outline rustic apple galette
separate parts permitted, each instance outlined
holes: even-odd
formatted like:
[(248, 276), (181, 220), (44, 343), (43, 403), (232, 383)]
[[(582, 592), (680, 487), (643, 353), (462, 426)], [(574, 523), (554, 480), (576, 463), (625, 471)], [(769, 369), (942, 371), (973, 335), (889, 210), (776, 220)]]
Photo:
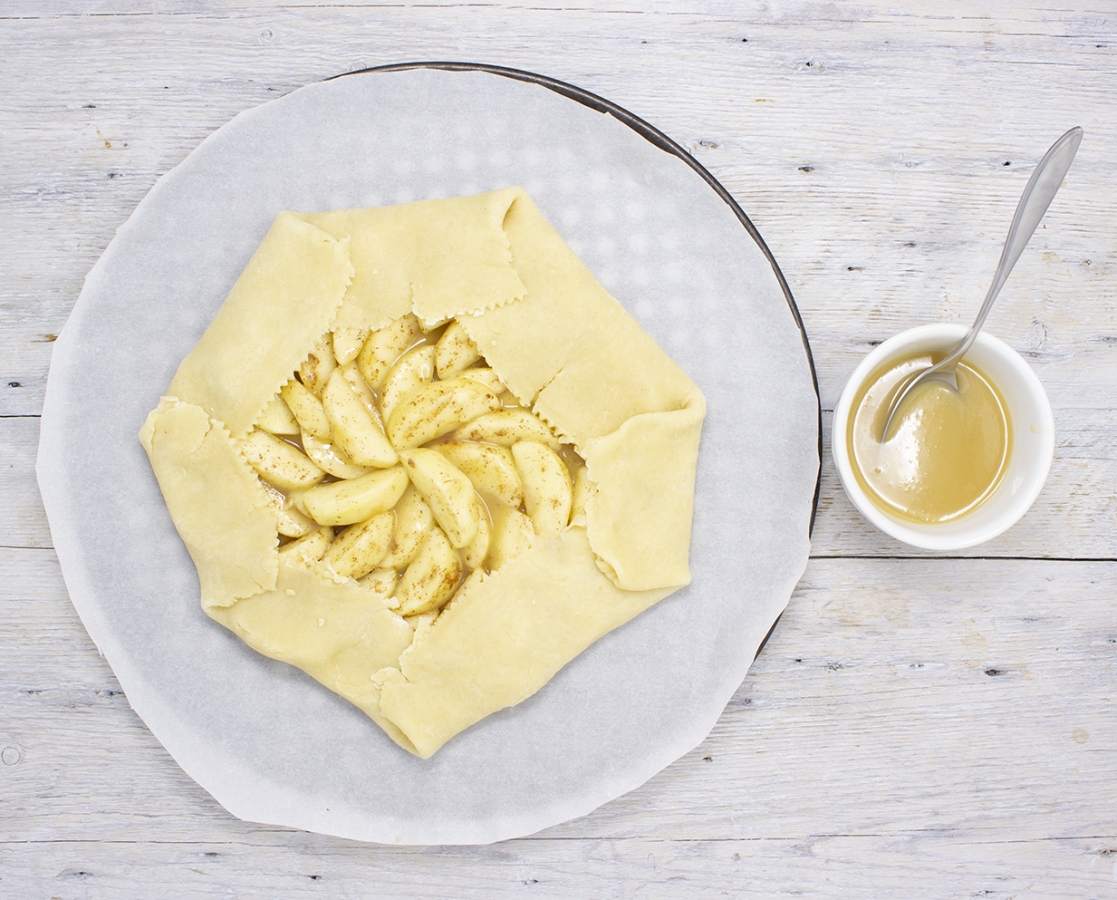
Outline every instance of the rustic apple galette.
[(312, 214), (281, 213), (140, 433), (172, 518), (198, 569), (203, 609), (259, 652), (299, 667), (365, 711), (401, 747), (424, 758), (479, 719), (526, 699), (594, 641), (690, 581), (688, 558), (697, 452), (705, 406), (701, 392), (593, 277), (522, 190), (509, 188), (478, 196)]

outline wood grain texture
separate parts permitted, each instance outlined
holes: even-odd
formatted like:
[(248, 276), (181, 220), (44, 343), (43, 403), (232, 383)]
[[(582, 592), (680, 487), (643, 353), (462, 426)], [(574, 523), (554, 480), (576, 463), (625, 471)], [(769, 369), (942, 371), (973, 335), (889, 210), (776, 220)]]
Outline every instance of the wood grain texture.
[[(881, 3), (584, 0), (576, 5), (357, 2), (305, 5), (197, 0), (6, 0), (0, 13), (0, 435), (0, 897), (708, 897), (728, 896), (1098, 898), (1117, 897), (1117, 402), (1117, 219), (1111, 183), (1117, 148), (1117, 16), (1110, 3), (995, 0), (963, 12), (921, 0)], [(770, 641), (706, 742), (642, 787), (588, 816), (528, 838), (483, 848), (382, 848), (234, 820), (181, 771), (134, 713), (67, 600), (32, 471), (50, 351), (89, 270), (153, 183), (231, 116), (315, 80), (368, 66), (419, 59), (475, 60), (537, 71), (600, 93), (658, 126), (696, 156), (739, 200), (777, 257), (804, 317), (818, 371), (827, 443), (811, 563)], [(969, 320), (988, 285), (1014, 205), (1036, 161), (1054, 138), (1075, 123), (1087, 134), (1067, 181), (1007, 285), (988, 326), (1035, 367), (1056, 409), (1057, 448), (1050, 480), (1029, 515), (999, 539), (950, 559), (908, 549), (872, 531), (843, 496), (829, 459), (829, 413), (854, 365), (879, 341), (916, 323)]]
[[(309, 835), (281, 847), (229, 843), (45, 844), (34, 849), (51, 852), (47, 866), (40, 856), (0, 848), (0, 862), (11, 874), (10, 881), (32, 895), (114, 900), (123, 896), (146, 896), (166, 890), (166, 874), (174, 872), (175, 896), (264, 898), (483, 897), (614, 900), (635, 897), (675, 898), (752, 896), (774, 898), (809, 896), (823, 898), (909, 896), (967, 896), (1011, 898), (1029, 894), (1046, 898), (1106, 896), (1096, 891), (1111, 875), (1113, 857), (1091, 840), (1056, 839), (1046, 842), (964, 845), (934, 835), (926, 837), (816, 836), (800, 841), (760, 840), (674, 841), (657, 838), (598, 841), (588, 853), (584, 845), (564, 840), (535, 840), (504, 848), (399, 850), (358, 847), (324, 848)], [(235, 895), (225, 885), (236, 885)]]
[[(174, 15), (144, 14), (79, 16), (7, 19), (0, 78), (24, 88), (0, 100), (0, 115), (22, 128), (23, 142), (6, 150), (6, 196), (24, 248), (9, 273), (17, 288), (2, 308), (18, 319), (2, 350), (1, 411), (32, 414), (41, 400), (45, 336), (57, 331), (88, 267), (153, 181), (235, 113), (310, 81), (348, 70), (407, 59), (495, 58), (486, 34), (517, 35), (495, 61), (549, 73), (597, 91), (649, 119), (694, 152), (741, 201), (782, 263), (816, 344), (824, 404), (832, 405), (845, 378), (870, 345), (913, 323), (968, 319), (988, 282), (1013, 207), (1034, 162), (1068, 124), (1081, 123), (1088, 133), (1066, 187), (1008, 285), (988, 327), (1030, 357), (1056, 404), (1111, 406), (1107, 375), (1117, 363), (1117, 313), (1111, 285), (1115, 250), (1105, 161), (1115, 142), (1107, 84), (1116, 69), (1108, 40), (1117, 28), (1113, 15), (997, 5), (983, 18), (952, 18), (860, 8), (843, 15), (817, 4), (780, 4), (762, 20), (725, 2), (688, 15), (670, 7), (548, 10), (464, 7), (209, 8), (200, 3)], [(1089, 314), (1088, 333), (1066, 300), (1071, 286)], [(76, 235), (67, 225), (96, 209), (91, 234)], [(29, 141), (52, 147), (49, 155), (21, 152)]]
[[(1051, 473), (1038, 500), (1018, 524), (995, 540), (953, 555), (1066, 559), (1117, 559), (1117, 528), (1113, 528), (1117, 499), (1117, 446), (1107, 436), (1117, 434), (1117, 410), (1067, 409), (1056, 412), (1056, 448)], [(19, 535), (17, 546), (52, 547), (33, 468), (38, 442), (38, 419), (33, 417), (0, 418), (0, 459), (11, 460), (11, 468), (0, 467), (0, 487), (8, 501), (0, 507), (0, 534)], [(843, 492), (830, 455), (829, 413), (824, 414), (824, 449), (821, 496), (812, 539), (813, 556), (900, 556), (926, 558), (932, 555), (883, 536), (863, 519)]]
[[(221, 883), (296, 896), (320, 896), (314, 873), (331, 883), (326, 895), (356, 896), (365, 877), (404, 896), (441, 896), (458, 889), (524, 891), (534, 877), (538, 895), (559, 897), (576, 882), (595, 896), (629, 896), (639, 887), (657, 896), (683, 896), (697, 885), (753, 886), (764, 896), (786, 896), (808, 883), (827, 897), (870, 885), (883, 896), (903, 896), (905, 866), (942, 896), (997, 887), (996, 897), (1041, 884), (1035, 896), (1074, 896), (1078, 886), (1105, 886), (1116, 845), (1112, 773), (1117, 767), (1117, 719), (1112, 714), (1117, 673), (1117, 631), (1112, 614), (1114, 563), (1047, 562), (1045, 579), (1035, 582), (1032, 562), (1011, 560), (813, 560), (770, 642), (705, 744), (637, 790), (584, 818), (530, 838), (486, 848), (379, 848), (236, 821), (177, 769), (128, 707), (104, 661), (94, 653), (57, 577), (38, 559), (50, 551), (5, 551), (0, 571), (38, 569), (41, 576), (2, 598), (10, 613), (0, 625), (0, 748), (5, 808), (0, 834), (7, 884), (34, 892), (49, 879), (79, 878), (84, 896), (118, 896), (127, 884), (156, 884), (165, 865), (184, 870), (182, 885), (219, 891)], [(250, 881), (245, 874), (258, 870), (277, 880)]]

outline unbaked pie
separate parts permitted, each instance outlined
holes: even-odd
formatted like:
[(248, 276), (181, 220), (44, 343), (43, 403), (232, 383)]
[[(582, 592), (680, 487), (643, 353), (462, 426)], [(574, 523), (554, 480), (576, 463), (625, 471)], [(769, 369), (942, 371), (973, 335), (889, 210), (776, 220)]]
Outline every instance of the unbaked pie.
[(179, 533), (197, 566), (203, 610), (262, 654), (294, 664), (362, 709), (400, 746), (424, 758), (474, 722), (529, 697), (595, 640), (690, 581), (688, 559), (696, 461), (705, 404), (699, 389), (598, 283), (521, 189), (509, 188), (481, 195), (380, 208), (279, 215), (205, 334), (183, 363), (140, 435)]

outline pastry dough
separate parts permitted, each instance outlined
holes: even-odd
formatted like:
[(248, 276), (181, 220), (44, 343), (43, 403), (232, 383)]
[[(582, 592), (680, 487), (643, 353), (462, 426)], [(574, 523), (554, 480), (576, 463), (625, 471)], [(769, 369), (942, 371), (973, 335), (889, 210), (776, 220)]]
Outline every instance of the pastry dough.
[[(292, 663), (364, 710), (398, 745), (424, 758), (477, 720), (526, 699), (595, 640), (690, 581), (688, 559), (696, 461), (705, 405), (701, 392), (593, 277), (521, 189), (509, 188), (482, 195), (375, 209), (305, 214), (281, 213), (200, 342), (186, 359), (140, 434), (174, 521), (198, 569), (205, 611), (263, 654)], [(361, 582), (340, 576), (301, 547), (328, 540), (316, 531), (296, 552), (279, 553), (275, 491), (264, 486), (237, 447), (257, 423), (274, 420), (275, 396), (328, 330), (345, 328), (349, 335), (379, 329), (413, 312), (427, 329), (454, 319), (481, 354), (480, 368), (452, 374), (508, 389), (584, 459), (587, 467), (575, 480), (575, 510), (565, 530), (534, 533), (531, 518), (495, 500), (491, 525), (460, 534), (464, 559), (489, 557), (493, 570), (474, 569), (444, 610), (404, 619), (391, 593), (396, 580), (392, 570), (377, 570)], [(467, 518), (472, 497), (446, 500)], [(422, 459), (423, 451), (402, 451), (404, 459)], [(449, 437), (470, 440), (467, 427)]]

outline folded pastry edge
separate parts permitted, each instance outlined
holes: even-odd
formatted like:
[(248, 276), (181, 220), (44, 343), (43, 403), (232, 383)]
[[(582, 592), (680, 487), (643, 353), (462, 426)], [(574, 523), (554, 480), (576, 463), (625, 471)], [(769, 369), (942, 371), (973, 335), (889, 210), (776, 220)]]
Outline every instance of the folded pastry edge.
[[(198, 571), (202, 608), (225, 607), (274, 588), (278, 570), (278, 537), (276, 519), (268, 494), (236, 446), (227, 429), (198, 406), (167, 395), (148, 416), (138, 435), (151, 463), (172, 520)], [(213, 529), (212, 521), (226, 514), (239, 524), (236, 529)]]

